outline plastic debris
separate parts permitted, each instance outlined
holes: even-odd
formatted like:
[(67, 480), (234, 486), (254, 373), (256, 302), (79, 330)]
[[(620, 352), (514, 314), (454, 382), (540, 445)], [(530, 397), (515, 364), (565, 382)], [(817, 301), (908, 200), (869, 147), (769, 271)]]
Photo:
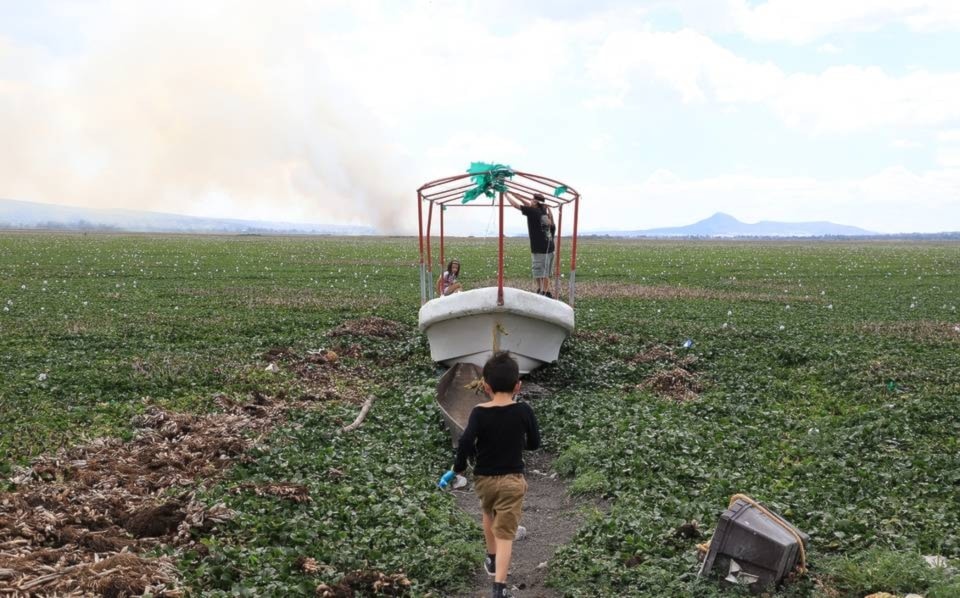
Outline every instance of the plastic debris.
[(495, 197), (495, 192), (506, 192), (506, 178), (513, 177), (515, 173), (508, 165), (473, 162), (466, 172), (474, 175), (471, 179), (476, 186), (466, 191), (461, 203), (465, 204), (482, 195), (491, 198)]
[(750, 585), (757, 582), (759, 580), (759, 576), (748, 573), (742, 570), (741, 567), (735, 560), (730, 559), (729, 569), (728, 574), (725, 578), (726, 581), (736, 584), (745, 585)]
[(274, 363), (270, 363), (265, 369), (265, 371), (273, 373), (275, 373), (279, 371), (279, 367)]
[(694, 343), (691, 339), (687, 339), (683, 342), (682, 346), (684, 349), (688, 349), (693, 347)]
[(949, 568), (949, 563), (947, 558), (943, 556), (939, 555), (928, 555), (923, 557), (924, 559), (931, 568), (942, 568), (946, 569)]
[(514, 540), (517, 541), (525, 539), (527, 536), (527, 529), (523, 526), (518, 526), (515, 536)]
[(459, 489), (465, 487), (468, 482), (464, 476), (458, 475), (455, 478), (452, 488), (455, 489)]
[(444, 473), (437, 484), (439, 488), (443, 489), (447, 487), (456, 475), (452, 470), (448, 470), (448, 471)]
[(37, 377), (37, 381), (40, 382), (46, 381), (48, 377), (47, 373), (43, 372), (44, 373), (40, 373)]

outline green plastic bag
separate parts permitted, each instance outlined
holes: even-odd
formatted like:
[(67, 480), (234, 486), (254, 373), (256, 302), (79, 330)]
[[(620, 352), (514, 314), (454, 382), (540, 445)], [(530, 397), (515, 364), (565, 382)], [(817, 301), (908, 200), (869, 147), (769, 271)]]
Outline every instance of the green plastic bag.
[(466, 173), (475, 175), (471, 178), (475, 186), (465, 192), (461, 203), (465, 204), (482, 195), (491, 198), (495, 197), (495, 192), (506, 192), (506, 179), (514, 176), (514, 172), (509, 165), (472, 162)]

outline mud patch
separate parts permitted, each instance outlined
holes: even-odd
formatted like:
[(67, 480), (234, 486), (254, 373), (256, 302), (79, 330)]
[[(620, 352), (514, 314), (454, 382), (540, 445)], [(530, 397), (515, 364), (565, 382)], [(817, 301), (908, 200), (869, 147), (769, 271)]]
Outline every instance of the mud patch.
[(681, 366), (672, 369), (659, 371), (652, 375), (639, 386), (644, 389), (650, 390), (659, 395), (677, 401), (688, 401), (696, 399), (703, 390), (697, 376)]
[(184, 505), (179, 502), (169, 502), (156, 506), (146, 506), (136, 510), (128, 516), (124, 522), (123, 526), (134, 538), (143, 538), (158, 537), (173, 534), (185, 518)]
[(394, 339), (400, 338), (404, 333), (404, 327), (397, 322), (376, 316), (372, 316), (353, 320), (349, 320), (334, 328), (327, 335), (331, 337), (346, 336), (355, 336)]
[[(16, 490), (0, 494), (0, 571), (4, 572), (0, 595), (75, 595), (133, 596), (148, 592), (155, 596), (178, 596), (176, 571), (170, 559), (142, 556), (160, 546), (193, 547), (195, 532), (206, 532), (233, 515), (224, 505), (207, 506), (195, 500), (194, 491), (218, 480), (231, 461), (241, 460), (256, 438), (264, 436), (294, 406), (306, 406), (275, 400), (256, 393), (248, 404), (220, 397), (216, 400), (223, 412), (206, 415), (183, 415), (152, 407), (133, 419), (134, 440), (100, 439), (36, 459), (30, 467), (17, 469), (10, 479)], [(295, 487), (267, 489), (289, 499), (302, 495)]]

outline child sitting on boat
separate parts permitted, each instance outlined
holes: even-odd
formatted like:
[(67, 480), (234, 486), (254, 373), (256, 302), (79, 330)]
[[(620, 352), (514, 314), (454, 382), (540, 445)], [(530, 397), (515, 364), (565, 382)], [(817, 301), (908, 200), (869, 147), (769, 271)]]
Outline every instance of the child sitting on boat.
[(445, 296), (462, 291), (462, 285), (457, 281), (460, 274), (460, 262), (454, 259), (449, 262), (446, 270), (438, 280), (437, 287), (439, 296)]
[(523, 449), (534, 450), (540, 447), (539, 427), (532, 408), (526, 403), (513, 401), (520, 388), (518, 363), (506, 352), (498, 352), (487, 361), (482, 370), (483, 387), (490, 400), (473, 408), (459, 443), (453, 471), (457, 473), (465, 471), (468, 458), (475, 457), (474, 474), (474, 488), (481, 502), (482, 518), (487, 554), (484, 564), (487, 573), (495, 578), (492, 591), (494, 597), (501, 598), (510, 596), (506, 584), (512, 553), (512, 544), (519, 524), (527, 483), (524, 477)]

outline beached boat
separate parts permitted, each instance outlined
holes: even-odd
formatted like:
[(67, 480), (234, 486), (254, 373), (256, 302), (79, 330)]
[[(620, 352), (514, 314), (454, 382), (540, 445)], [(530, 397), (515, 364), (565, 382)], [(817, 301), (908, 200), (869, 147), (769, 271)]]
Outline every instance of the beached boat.
[[(434, 361), (450, 366), (462, 363), (481, 365), (496, 351), (509, 350), (517, 360), (523, 374), (557, 360), (563, 341), (574, 331), (574, 311), (579, 203), (580, 195), (572, 188), (553, 179), (513, 170), (506, 166), (475, 163), (467, 173), (430, 182), (418, 188), (421, 308), (419, 314), (419, 326), (428, 339)], [(470, 207), (485, 208), (499, 212), (497, 279), (496, 285), (465, 291), (442, 297), (435, 296), (434, 258), (439, 256), (440, 271), (445, 267), (444, 214), (448, 208)], [(532, 205), (533, 198), (539, 196), (555, 215), (554, 266), (548, 275), (550, 290), (556, 299), (504, 285), (504, 232), (505, 192)], [(569, 273), (567, 290), (561, 287), (564, 207), (573, 207), (573, 229), (569, 250)], [(439, 255), (434, 257), (431, 244), (433, 217), (436, 210), (439, 221)], [(528, 262), (530, 253), (524, 252), (521, 259)]]
[(574, 309), (565, 303), (526, 291), (507, 287), (503, 289), (503, 303), (498, 306), (498, 290), (495, 286), (462, 292), (431, 300), (422, 306), (419, 313), (419, 327), (427, 335), (433, 360), (451, 367), (459, 363), (466, 363), (482, 366), (495, 351), (509, 350), (518, 363), (522, 373), (527, 373), (543, 365), (557, 361), (562, 343), (574, 329)]

